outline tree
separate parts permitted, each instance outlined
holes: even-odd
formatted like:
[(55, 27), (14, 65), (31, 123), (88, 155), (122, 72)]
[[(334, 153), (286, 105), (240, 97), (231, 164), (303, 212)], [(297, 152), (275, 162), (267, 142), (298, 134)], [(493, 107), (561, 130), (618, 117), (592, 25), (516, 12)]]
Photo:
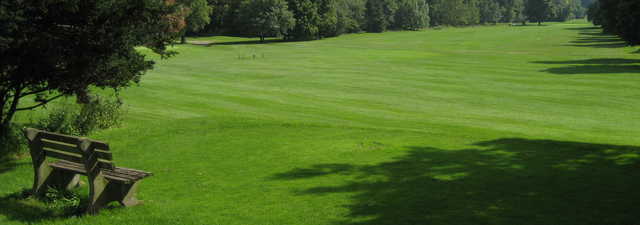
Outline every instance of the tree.
[(365, 18), (365, 13), (366, 9), (365, 4), (366, 0), (338, 0), (337, 15), (338, 16), (337, 31), (338, 34), (349, 33), (354, 33), (362, 31), (366, 23)]
[(431, 0), (430, 4), (431, 8), (430, 12), (431, 14), (431, 22), (432, 26), (446, 25), (459, 26), (463, 26), (475, 24), (479, 23), (479, 10), (475, 6), (464, 0)]
[(264, 42), (266, 36), (279, 36), (286, 35), (288, 31), (293, 28), (295, 24), (295, 20), (292, 13), (288, 9), (286, 1), (282, 0), (252, 0), (245, 4), (242, 11), (242, 17), (248, 32), (260, 37), (261, 42)]
[(525, 18), (524, 11), (525, 5), (524, 0), (507, 0), (504, 5), (505, 11), (504, 9), (503, 19), (501, 19), (505, 22), (520, 22), (525, 23), (526, 19)]
[(211, 22), (211, 15), (213, 11), (213, 7), (209, 5), (208, 0), (179, 0), (179, 4), (183, 7), (184, 13), (186, 14), (185, 18), (186, 26), (182, 32), (181, 39), (181, 43), (184, 44), (186, 43), (186, 32), (196, 32), (200, 30), (204, 27)]
[[(11, 0), (0, 1), (0, 135), (5, 134), (16, 112), (34, 109), (44, 105), (62, 96), (76, 95), (79, 101), (84, 101), (91, 87), (119, 89), (138, 82), (143, 73), (153, 67), (153, 62), (134, 48), (145, 45), (165, 58), (173, 53), (165, 49), (177, 36), (177, 32), (183, 28), (183, 18), (176, 11), (175, 5), (161, 0), (94, 0), (72, 1)], [(35, 103), (31, 105), (20, 104), (23, 99), (33, 97)]]
[(499, 4), (494, 0), (480, 0), (478, 5), (480, 14), (480, 22), (483, 23), (491, 23), (495, 24), (500, 21), (503, 15), (502, 14), (503, 10)]
[(319, 23), (321, 19), (316, 5), (312, 1), (308, 0), (288, 0), (289, 5), (289, 9), (293, 12), (296, 23), (293, 29), (288, 33), (293, 38), (299, 40), (309, 40), (314, 39), (318, 37), (319, 29)]
[(528, 19), (533, 22), (537, 22), (539, 26), (548, 18), (552, 15), (553, 9), (553, 5), (551, 0), (527, 0), (525, 7), (525, 13)]
[(366, 7), (367, 31), (372, 32), (384, 32), (388, 27), (394, 23), (395, 19), (395, 14), (398, 7), (396, 1), (392, 0), (367, 0)]
[(317, 7), (317, 12), (319, 16), (319, 22), (318, 26), (319, 30), (318, 35), (318, 39), (325, 37), (332, 37), (338, 35), (338, 26), (337, 0), (314, 0)]
[(398, 5), (398, 9), (395, 16), (395, 22), (394, 29), (413, 30), (418, 30), (422, 28), (428, 27), (430, 18), (429, 17), (429, 7), (428, 3), (424, 0), (400, 0)]

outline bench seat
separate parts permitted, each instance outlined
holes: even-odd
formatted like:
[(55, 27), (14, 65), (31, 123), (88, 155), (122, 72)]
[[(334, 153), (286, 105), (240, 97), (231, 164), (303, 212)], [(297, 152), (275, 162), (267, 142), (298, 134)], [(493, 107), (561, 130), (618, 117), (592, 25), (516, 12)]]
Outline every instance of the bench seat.
[[(102, 169), (102, 174), (103, 172), (105, 178), (111, 180), (127, 184), (136, 182), (144, 178), (152, 175), (152, 173), (133, 169), (121, 167), (116, 167), (112, 170)], [(83, 164), (62, 160), (60, 160), (49, 164), (52, 167), (58, 169), (69, 170), (86, 176), (86, 170)]]

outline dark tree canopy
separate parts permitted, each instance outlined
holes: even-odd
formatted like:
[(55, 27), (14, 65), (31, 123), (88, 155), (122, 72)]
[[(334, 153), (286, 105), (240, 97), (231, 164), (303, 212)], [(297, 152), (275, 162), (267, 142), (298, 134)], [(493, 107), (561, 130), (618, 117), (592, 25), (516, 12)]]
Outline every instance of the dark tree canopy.
[(288, 9), (287, 4), (285, 0), (251, 0), (243, 4), (241, 18), (246, 32), (260, 37), (261, 41), (264, 41), (266, 36), (281, 36), (286, 35), (289, 30), (295, 25), (295, 20), (292, 13)]
[[(0, 121), (3, 128), (7, 127), (17, 111), (33, 109), (61, 96), (77, 95), (79, 100), (83, 99), (91, 87), (118, 89), (139, 81), (142, 74), (153, 67), (153, 62), (136, 50), (136, 46), (146, 46), (162, 56), (170, 55), (166, 48), (176, 37), (176, 32), (182, 29), (183, 22), (170, 1), (158, 0), (62, 0), (55, 1), (40, 0), (0, 0)], [(28, 97), (35, 97), (34, 105), (21, 105), (20, 100)]]
[(533, 22), (540, 24), (550, 18), (553, 14), (553, 5), (551, 0), (527, 0), (525, 6), (525, 13), (529, 20)]
[(602, 26), (605, 32), (618, 35), (632, 45), (636, 45), (640, 44), (640, 1), (636, 0), (596, 0), (590, 7), (588, 11), (588, 18), (596, 25)]

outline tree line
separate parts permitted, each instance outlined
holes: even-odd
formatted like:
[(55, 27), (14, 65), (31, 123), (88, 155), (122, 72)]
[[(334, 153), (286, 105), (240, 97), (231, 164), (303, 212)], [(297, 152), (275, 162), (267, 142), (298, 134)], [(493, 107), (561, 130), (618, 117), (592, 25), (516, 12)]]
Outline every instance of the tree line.
[(596, 25), (603, 26), (604, 32), (618, 35), (630, 44), (632, 45), (636, 45), (640, 44), (640, 1), (636, 0), (597, 0), (588, 8), (588, 19)]
[[(383, 32), (387, 30), (416, 30), (429, 27), (446, 26), (463, 26), (483, 24), (508, 23), (525, 23), (529, 21), (539, 23), (546, 21), (564, 21), (569, 19), (585, 17), (586, 7), (592, 0), (181, 0), (191, 7), (191, 11), (200, 15), (196, 17), (196, 26), (189, 26), (197, 29), (188, 29), (187, 32), (194, 34), (202, 33), (231, 35), (256, 36), (261, 38), (278, 36), (292, 40), (310, 40), (336, 36), (346, 33), (367, 32)], [(209, 24), (203, 25), (202, 20)]]

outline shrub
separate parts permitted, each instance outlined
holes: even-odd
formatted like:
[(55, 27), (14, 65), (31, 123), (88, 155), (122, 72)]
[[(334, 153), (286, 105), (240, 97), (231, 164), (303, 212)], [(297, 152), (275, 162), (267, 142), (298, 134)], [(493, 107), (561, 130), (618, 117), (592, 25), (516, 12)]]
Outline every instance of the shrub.
[(18, 153), (23, 152), (22, 149), (24, 148), (26, 140), (22, 137), (22, 133), (18, 126), (10, 126), (7, 131), (0, 134), (0, 162), (6, 159), (10, 156), (15, 155)]
[(119, 125), (123, 115), (123, 111), (121, 109), (123, 104), (119, 97), (112, 99), (104, 99), (98, 96), (97, 96), (86, 104), (82, 104), (81, 110), (76, 116), (72, 124), (80, 135), (85, 135), (97, 130), (106, 129)]
[(110, 128), (119, 125), (123, 115), (122, 102), (117, 96), (112, 99), (107, 99), (99, 96), (95, 96), (86, 103), (82, 103), (79, 108), (64, 104), (52, 109), (46, 118), (41, 120), (36, 123), (36, 128), (42, 129), (47, 131), (71, 135), (75, 135), (84, 136), (98, 130)]

